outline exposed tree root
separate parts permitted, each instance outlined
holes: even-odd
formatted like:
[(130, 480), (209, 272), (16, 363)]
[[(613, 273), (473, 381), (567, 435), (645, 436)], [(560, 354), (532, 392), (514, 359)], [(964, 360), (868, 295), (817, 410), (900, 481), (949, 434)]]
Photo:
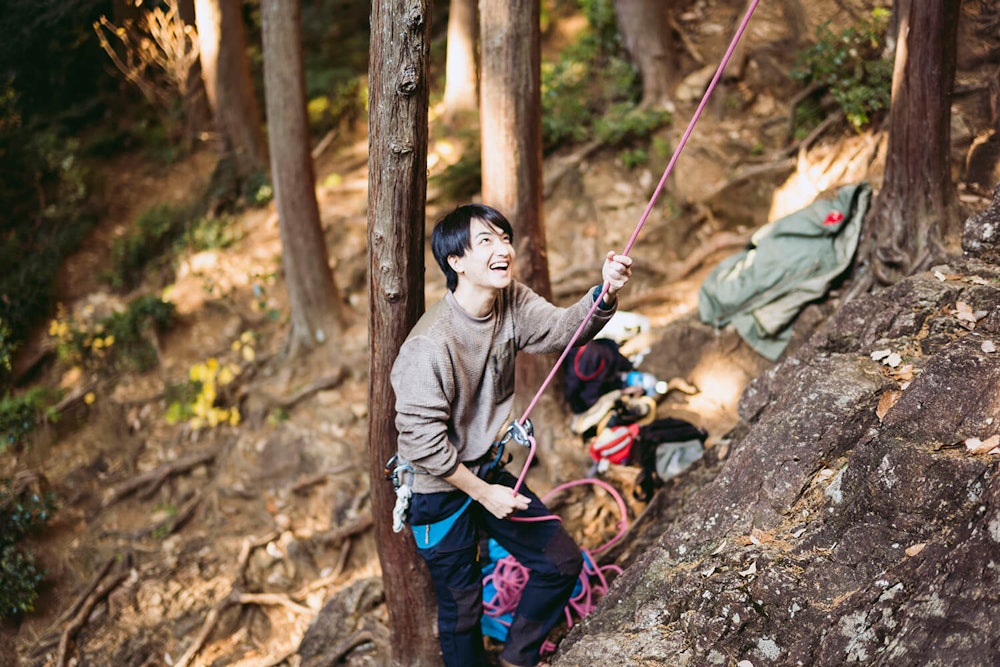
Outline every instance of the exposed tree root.
[(259, 540), (244, 539), (237, 561), (236, 572), (231, 583), (230, 592), (219, 600), (209, 612), (198, 634), (185, 652), (176, 663), (176, 667), (187, 667), (203, 647), (218, 621), (219, 617), (224, 610), (231, 605), (239, 603), (241, 595), (240, 588), (253, 549), (263, 546), (277, 538), (277, 534), (273, 533)]
[(332, 530), (316, 534), (313, 539), (319, 543), (326, 545), (335, 545), (352, 536), (365, 532), (373, 526), (373, 518), (370, 512), (366, 512), (358, 517), (350, 523)]
[[(75, 614), (63, 631), (60, 638), (56, 658), (54, 663), (56, 667), (66, 667), (68, 654), (77, 635), (84, 626), (88, 618), (97, 604), (104, 600), (118, 585), (128, 577), (128, 572), (121, 572), (102, 585), (90, 591), (79, 605)], [(107, 570), (107, 566), (102, 570), (101, 577), (102, 579)]]
[(333, 468), (302, 477), (295, 482), (291, 488), (292, 493), (299, 495), (305, 494), (307, 490), (316, 485), (324, 483), (330, 476), (351, 470), (354, 467), (350, 464), (343, 464)]
[(319, 378), (297, 392), (288, 397), (274, 397), (263, 392), (259, 392), (265, 401), (268, 410), (275, 407), (290, 409), (302, 401), (321, 391), (332, 389), (342, 384), (350, 376), (350, 369), (345, 365), (341, 365), (333, 374)]
[(206, 451), (189, 455), (168, 463), (162, 464), (153, 470), (138, 476), (118, 486), (102, 503), (102, 508), (106, 508), (118, 502), (141, 489), (145, 488), (147, 493), (155, 492), (167, 479), (174, 475), (186, 472), (200, 465), (209, 463), (215, 459), (217, 452), (214, 448)]

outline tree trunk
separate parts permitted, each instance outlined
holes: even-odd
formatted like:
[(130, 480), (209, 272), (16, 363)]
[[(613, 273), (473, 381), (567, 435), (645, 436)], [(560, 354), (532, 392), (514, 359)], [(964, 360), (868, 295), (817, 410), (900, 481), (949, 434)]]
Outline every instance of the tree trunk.
[(395, 664), (418, 666), (441, 665), (440, 648), (431, 628), (436, 618), (436, 601), (427, 570), (408, 531), (395, 535), (390, 526), (395, 497), (391, 485), (383, 479), (383, 465), (396, 451), (397, 434), (394, 424), (395, 397), (389, 379), (391, 366), (406, 335), (424, 310), (424, 243), (429, 86), (428, 73), (431, 0), (376, 0), (372, 3), (369, 73), (369, 198), (368, 202), (370, 383), (369, 388), (369, 465), (377, 547), (382, 570)]
[(445, 114), (449, 116), (461, 111), (475, 110), (478, 100), (478, 83), (476, 53), (476, 38), (478, 29), (477, 12), (477, 0), (450, 0), (447, 42), (446, 69), (444, 100)]
[(237, 172), (242, 176), (265, 170), (267, 162), (260, 112), (255, 98), (246, 53), (246, 42), (240, 0), (195, 0), (196, 20), (201, 48), (201, 63), (207, 97), (212, 111), (223, 154), (232, 154)]
[(875, 256), (872, 265), (875, 277), (884, 284), (892, 283), (925, 267), (944, 254), (947, 246), (955, 245), (960, 233), (955, 191), (950, 168), (950, 103), (956, 64), (957, 34), (960, 0), (897, 0), (895, 4), (899, 30), (897, 39), (889, 124), (889, 136), (884, 183), (873, 211)]
[[(480, 111), (482, 166), (482, 200), (508, 216), (515, 231), (518, 278), (541, 295), (551, 300), (552, 293), (547, 261), (547, 247), (542, 214), (542, 161), (540, 69), (540, 0), (480, 0), (480, 36), (482, 69)], [(517, 363), (518, 406), (534, 395), (549, 371), (554, 360), (548, 356), (519, 355)]]
[(640, 73), (643, 93), (642, 106), (648, 108), (669, 108), (677, 70), (672, 33), (668, 19), (669, 4), (659, 0), (615, 0), (616, 15), (627, 52)]
[[(182, 101), (184, 109), (187, 139), (190, 145), (194, 145), (202, 135), (211, 128), (212, 118), (207, 99), (200, 58), (190, 68), (187, 82)], [(178, 0), (178, 15), (186, 26), (196, 29), (194, 0)]]
[(344, 316), (330, 266), (315, 193), (315, 174), (310, 152), (301, 38), (301, 13), (299, 0), (261, 0), (264, 70), (272, 177), (283, 251), (282, 255), (291, 310), (291, 328), (288, 347), (290, 355), (321, 344), (343, 325)]

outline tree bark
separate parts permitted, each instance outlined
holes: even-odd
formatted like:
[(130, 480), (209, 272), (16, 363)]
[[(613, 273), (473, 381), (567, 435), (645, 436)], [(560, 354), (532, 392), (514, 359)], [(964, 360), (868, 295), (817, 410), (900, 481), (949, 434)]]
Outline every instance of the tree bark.
[(476, 39), (478, 31), (477, 0), (450, 0), (448, 25), (445, 86), (444, 99), (445, 114), (451, 116), (458, 112), (474, 110), (478, 102), (478, 80), (476, 50)]
[[(208, 104), (200, 59), (190, 67), (186, 88), (183, 93), (183, 102), (188, 143), (193, 146), (205, 132), (211, 128), (212, 120), (211, 110)], [(194, 0), (178, 0), (178, 15), (185, 25), (197, 30), (195, 15)]]
[(950, 169), (950, 104), (955, 72), (960, 0), (895, 0), (898, 25), (885, 178), (872, 214), (874, 222), (874, 256), (872, 266), (876, 279), (886, 285), (925, 267), (945, 253), (948, 246), (955, 246), (960, 232), (955, 190)]
[[(514, 227), (519, 279), (545, 298), (551, 299), (552, 293), (547, 260), (547, 247), (542, 214), (542, 180), (540, 14), (540, 0), (480, 0), (480, 35), (482, 72), (480, 84), (480, 111), (482, 166), (482, 200), (504, 213)], [(518, 405), (526, 402), (526, 392), (536, 392), (550, 369), (552, 360), (547, 356), (519, 355), (517, 362)]]
[(408, 531), (395, 535), (390, 526), (395, 497), (391, 485), (383, 479), (383, 465), (396, 452), (395, 399), (389, 378), (391, 366), (406, 335), (424, 310), (424, 244), (429, 87), (428, 72), (431, 0), (375, 0), (372, 4), (369, 73), (369, 197), (368, 201), (370, 378), (369, 383), (369, 465), (377, 547), (382, 570), (395, 665), (441, 665), (440, 648), (430, 627), (436, 617), (436, 601), (427, 570)]
[(344, 313), (330, 266), (316, 198), (314, 168), (310, 153), (301, 34), (301, 13), (299, 0), (261, 0), (261, 7), (265, 89), (273, 186), (283, 250), (282, 257), (291, 311), (291, 328), (288, 345), (290, 355), (324, 342), (344, 325)]
[(266, 169), (267, 161), (260, 111), (256, 100), (246, 55), (246, 40), (242, 17), (240, 0), (195, 0), (196, 20), (201, 48), (201, 64), (206, 92), (221, 144), (221, 151), (224, 155), (231, 153), (238, 173), (243, 176)]
[(625, 46), (633, 63), (640, 72), (643, 94), (641, 105), (646, 108), (669, 108), (677, 70), (673, 36), (668, 18), (669, 4), (659, 0), (615, 0), (616, 15)]

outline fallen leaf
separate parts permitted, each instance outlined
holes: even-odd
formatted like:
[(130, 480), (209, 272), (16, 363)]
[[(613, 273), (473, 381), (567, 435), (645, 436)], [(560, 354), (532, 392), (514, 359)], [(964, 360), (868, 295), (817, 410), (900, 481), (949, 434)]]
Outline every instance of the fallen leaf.
[(912, 380), (914, 375), (914, 368), (912, 364), (906, 364), (893, 371), (891, 375), (894, 379), (900, 382), (907, 382)]
[(984, 441), (974, 437), (967, 439), (964, 443), (969, 453), (976, 455), (990, 453), (990, 451), (1000, 445), (1000, 434), (995, 434)]
[(987, 285), (990, 283), (986, 279), (977, 275), (969, 276), (968, 280), (970, 283), (980, 285)]
[(727, 544), (727, 540), (723, 540), (719, 545), (710, 555), (715, 556), (715, 555), (719, 555), (723, 551)]
[(982, 343), (981, 348), (983, 352), (988, 353), (992, 353), (996, 351), (996, 347), (992, 340), (987, 340)]
[(712, 575), (716, 570), (717, 569), (715, 565), (713, 565), (706, 569), (701, 572), (702, 576), (706, 578)]
[(936, 279), (943, 282), (947, 280), (947, 278), (941, 271), (937, 270), (936, 269), (933, 273)]
[(885, 349), (873, 351), (870, 355), (870, 358), (875, 361), (880, 361), (887, 357), (891, 354), (891, 350)]
[(926, 547), (926, 543), (918, 543), (908, 547), (905, 551), (906, 555), (910, 557), (916, 556), (918, 554)]
[(737, 667), (754, 667), (753, 663), (751, 661), (747, 660), (741, 660), (737, 665)]
[(884, 364), (894, 368), (898, 367), (902, 361), (902, 357), (897, 353), (891, 353), (883, 362)]
[(739, 575), (746, 577), (752, 576), (757, 573), (756, 561), (753, 561), (747, 569), (739, 572)]
[(956, 310), (955, 317), (960, 321), (965, 321), (973, 324), (977, 321), (976, 314), (970, 305), (959, 300), (956, 304)]
[(757, 545), (760, 545), (766, 543), (770, 543), (774, 541), (774, 536), (770, 533), (754, 528), (751, 532), (751, 542)]
[(802, 528), (792, 533), (792, 537), (797, 539), (801, 537), (805, 532), (807, 528)]
[(884, 392), (880, 398), (876, 411), (877, 416), (881, 422), (889, 411), (898, 401), (902, 394), (902, 391), (896, 390), (889, 390)]

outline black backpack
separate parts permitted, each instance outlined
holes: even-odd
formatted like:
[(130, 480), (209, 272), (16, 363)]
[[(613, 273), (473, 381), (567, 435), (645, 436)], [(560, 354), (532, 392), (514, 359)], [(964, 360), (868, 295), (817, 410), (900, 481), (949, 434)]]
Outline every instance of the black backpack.
[(570, 350), (563, 364), (565, 379), (566, 398), (573, 413), (579, 415), (595, 404), (602, 395), (624, 387), (623, 375), (634, 369), (631, 363), (620, 351), (618, 343), (611, 339), (599, 338)]
[(632, 446), (631, 459), (634, 464), (642, 467), (636, 479), (633, 497), (642, 502), (647, 502), (656, 490), (662, 486), (666, 478), (672, 477), (685, 469), (701, 456), (708, 432), (682, 419), (668, 417), (659, 419), (640, 427)]

